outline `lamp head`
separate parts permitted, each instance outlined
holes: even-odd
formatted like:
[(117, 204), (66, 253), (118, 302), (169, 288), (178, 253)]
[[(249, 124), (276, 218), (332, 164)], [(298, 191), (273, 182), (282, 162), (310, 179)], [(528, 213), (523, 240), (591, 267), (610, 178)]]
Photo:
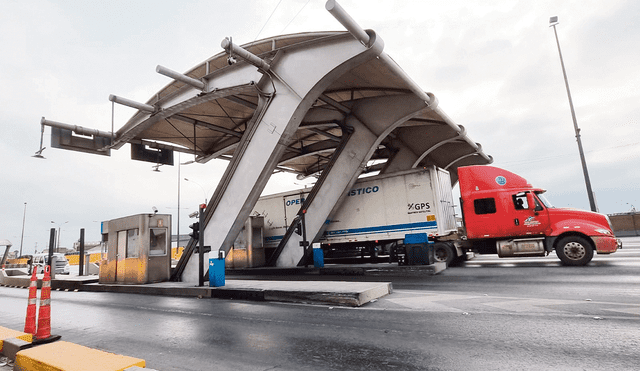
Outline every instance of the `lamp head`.
[(36, 152), (35, 153), (32, 157), (36, 158), (45, 159), (45, 158), (42, 154), (43, 150), (47, 148), (45, 147), (42, 148)]

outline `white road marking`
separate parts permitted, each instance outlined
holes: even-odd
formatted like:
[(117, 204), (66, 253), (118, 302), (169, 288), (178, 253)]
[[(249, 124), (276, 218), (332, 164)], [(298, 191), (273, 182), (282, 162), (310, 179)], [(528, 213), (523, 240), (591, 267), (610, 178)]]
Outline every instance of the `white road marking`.
[(521, 312), (548, 313), (569, 312), (568, 310), (564, 310), (547, 308), (546, 306), (557, 305), (571, 305), (581, 303), (577, 301), (541, 299), (535, 298), (537, 299), (531, 299), (511, 300), (499, 302), (495, 302), (483, 303), (483, 305), (489, 306), (513, 312), (523, 313)]

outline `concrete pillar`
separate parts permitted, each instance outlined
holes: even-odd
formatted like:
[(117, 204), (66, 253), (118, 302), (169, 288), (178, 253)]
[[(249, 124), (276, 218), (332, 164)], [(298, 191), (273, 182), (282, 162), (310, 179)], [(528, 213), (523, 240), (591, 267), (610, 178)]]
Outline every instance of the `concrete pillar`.
[[(379, 144), (393, 129), (426, 108), (424, 102), (413, 95), (396, 95), (364, 99), (358, 100), (352, 107), (351, 114), (345, 119), (345, 124), (352, 127), (354, 131), (345, 148), (330, 171), (325, 182), (321, 184), (316, 196), (307, 210), (305, 220), (307, 236), (311, 242), (316, 241), (321, 237), (326, 223), (339, 207), (341, 202), (364, 168)], [(300, 244), (302, 237), (296, 234), (292, 234), (277, 260), (276, 266), (287, 267), (298, 265), (303, 257), (304, 251)]]

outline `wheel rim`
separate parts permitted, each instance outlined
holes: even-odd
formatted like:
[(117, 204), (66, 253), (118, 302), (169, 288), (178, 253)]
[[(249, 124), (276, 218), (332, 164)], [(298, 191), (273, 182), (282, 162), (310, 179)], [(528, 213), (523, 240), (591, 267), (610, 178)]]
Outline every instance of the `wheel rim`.
[(568, 258), (572, 260), (579, 260), (585, 257), (586, 253), (586, 248), (581, 244), (577, 242), (570, 242), (565, 244), (563, 249), (564, 255)]
[(443, 248), (439, 248), (435, 250), (434, 255), (436, 261), (441, 262), (446, 262), (448, 257), (448, 252)]

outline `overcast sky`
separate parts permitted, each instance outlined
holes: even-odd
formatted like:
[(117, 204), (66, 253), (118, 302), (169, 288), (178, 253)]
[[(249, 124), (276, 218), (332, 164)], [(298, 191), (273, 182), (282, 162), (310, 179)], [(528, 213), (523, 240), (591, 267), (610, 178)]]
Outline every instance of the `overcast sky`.
[[(111, 93), (143, 103), (170, 81), (154, 71), (158, 64), (183, 72), (221, 51), (220, 41), (229, 35), (239, 44), (280, 34), (344, 29), (324, 8), (325, 0), (107, 1), (1, 1), (0, 6), (0, 239), (9, 239), (19, 250), (24, 216), (23, 254), (48, 247), (50, 227), (61, 228), (61, 246), (71, 246), (85, 227), (87, 241), (100, 241), (100, 221), (151, 211), (153, 206), (174, 216), (174, 234), (178, 207), (178, 179), (189, 178), (181, 181), (180, 232), (188, 233), (189, 214), (212, 193), (227, 163), (223, 161), (179, 166), (163, 166), (153, 173), (151, 163), (132, 161), (128, 145), (106, 157), (50, 148), (50, 127), (44, 132), (45, 160), (31, 157), (40, 146), (40, 117), (110, 132), (111, 128)], [(549, 25), (549, 16), (559, 16), (558, 32), (593, 189), (601, 213), (617, 213), (640, 207), (640, 71), (640, 2), (632, 0), (522, 1), (414, 1), (342, 0), (338, 1), (363, 28), (371, 28), (384, 40), (386, 52), (426, 91), (434, 92), (447, 115), (467, 128), (469, 136), (496, 160), (493, 164), (522, 175), (534, 185), (547, 189), (547, 196), (557, 207), (589, 208), (569, 106), (553, 30)], [(265, 194), (302, 187), (292, 176), (282, 176), (268, 184)], [(120, 128), (135, 111), (119, 105), (115, 110), (115, 128)], [(180, 155), (183, 163), (193, 157)]]

